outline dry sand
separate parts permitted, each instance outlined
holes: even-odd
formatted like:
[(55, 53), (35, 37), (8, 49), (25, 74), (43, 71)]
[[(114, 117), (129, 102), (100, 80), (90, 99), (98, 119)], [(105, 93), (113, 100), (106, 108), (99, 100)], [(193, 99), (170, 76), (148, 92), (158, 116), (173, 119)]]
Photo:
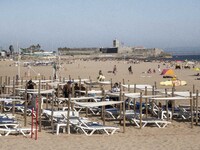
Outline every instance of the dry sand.
[[(142, 129), (138, 129), (134, 126), (130, 125), (126, 128), (126, 132), (122, 134), (122, 126), (120, 132), (111, 136), (101, 135), (95, 135), (88, 137), (82, 134), (73, 134), (69, 135), (65, 134), (61, 134), (58, 136), (49, 133), (49, 130), (44, 130), (40, 133), (37, 141), (30, 138), (25, 138), (20, 135), (11, 135), (7, 137), (0, 137), (1, 144), (0, 149), (4, 150), (23, 149), (33, 149), (42, 150), (47, 149), (51, 150), (74, 149), (113, 149), (118, 150), (125, 149), (123, 150), (137, 149), (146, 150), (150, 149), (161, 150), (190, 150), (188, 149), (196, 150), (200, 150), (200, 130), (199, 126), (195, 126), (192, 130), (189, 122), (181, 122), (173, 121), (171, 125), (169, 125), (165, 128), (161, 129), (154, 127), (146, 127)], [(108, 81), (112, 78), (113, 82), (122, 82), (124, 78), (125, 83), (138, 84), (149, 84), (153, 85), (156, 80), (158, 88), (172, 88), (170, 87), (160, 87), (159, 82), (164, 80), (158, 71), (157, 67), (159, 63), (162, 69), (167, 67), (163, 63), (153, 62), (141, 62), (140, 64), (127, 64), (127, 62), (121, 61), (106, 61), (102, 62), (96, 61), (84, 61), (76, 60), (75, 63), (67, 64), (64, 61), (63, 67), (60, 72), (60, 76), (68, 78), (70, 76), (75, 79), (79, 77), (83, 78), (87, 78), (91, 77), (95, 81), (99, 70), (103, 70), (102, 71)], [(187, 81), (188, 85), (187, 86), (177, 87), (177, 90), (191, 90), (194, 84), (197, 90), (200, 87), (199, 80), (195, 80), (196, 77), (191, 75), (198, 73), (191, 69), (189, 70), (182, 69), (184, 70), (175, 70), (176, 75), (180, 79)], [(0, 76), (13, 76), (17, 74), (17, 68), (11, 61), (0, 61)], [(52, 66), (41, 66), (39, 67), (32, 67), (36, 72), (47, 77), (51, 76), (53, 71)], [(157, 70), (155, 74), (147, 74), (141, 72), (146, 72), (149, 68)], [(117, 75), (108, 72), (113, 70), (114, 65), (117, 65)], [(23, 77), (28, 68), (24, 67), (21, 67), (21, 74)], [(131, 65), (133, 70), (133, 75), (128, 74), (128, 67)], [(31, 70), (31, 75), (36, 76), (36, 74)]]

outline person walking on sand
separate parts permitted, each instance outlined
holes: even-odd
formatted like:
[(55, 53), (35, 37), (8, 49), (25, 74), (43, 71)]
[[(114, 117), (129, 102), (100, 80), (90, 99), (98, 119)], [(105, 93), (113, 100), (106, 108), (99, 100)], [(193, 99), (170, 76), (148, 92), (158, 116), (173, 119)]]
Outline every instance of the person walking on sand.
[(128, 68), (129, 74), (133, 74), (132, 67), (133, 66), (129, 66)]
[(113, 72), (114, 75), (116, 75), (117, 69), (116, 65), (114, 65)]

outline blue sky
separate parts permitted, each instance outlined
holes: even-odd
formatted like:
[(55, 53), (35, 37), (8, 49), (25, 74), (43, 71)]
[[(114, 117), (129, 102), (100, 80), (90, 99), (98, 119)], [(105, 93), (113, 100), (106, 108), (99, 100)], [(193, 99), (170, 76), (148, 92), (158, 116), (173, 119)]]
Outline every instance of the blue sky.
[(10, 44), (16, 46), (18, 42), (19, 47), (27, 47), (33, 44), (40, 44), (44, 50), (55, 50), (59, 47), (112, 47), (112, 40), (116, 38), (128, 46), (138, 46), (163, 48), (170, 47), (200, 47), (200, 0), (118, 0), (0, 0), (0, 47), (7, 49)]

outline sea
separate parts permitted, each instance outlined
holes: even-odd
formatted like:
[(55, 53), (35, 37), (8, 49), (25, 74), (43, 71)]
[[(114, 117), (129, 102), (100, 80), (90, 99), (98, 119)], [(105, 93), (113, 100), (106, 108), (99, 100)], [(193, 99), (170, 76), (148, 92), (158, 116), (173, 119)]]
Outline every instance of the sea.
[(173, 55), (171, 59), (169, 60), (174, 60), (187, 61), (185, 60), (190, 61), (200, 61), (200, 55)]

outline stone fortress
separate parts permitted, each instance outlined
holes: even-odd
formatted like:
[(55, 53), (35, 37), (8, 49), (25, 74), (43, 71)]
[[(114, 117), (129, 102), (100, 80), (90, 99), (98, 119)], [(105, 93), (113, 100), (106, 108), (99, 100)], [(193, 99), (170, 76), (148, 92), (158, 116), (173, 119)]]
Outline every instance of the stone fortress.
[(113, 39), (113, 47), (103, 48), (68, 48), (66, 47), (62, 48), (58, 48), (58, 53), (61, 55), (96, 55), (101, 56), (101, 55), (105, 56), (107, 55), (115, 57), (121, 57), (123, 56), (135, 58), (147, 58), (164, 57), (168, 57), (171, 55), (167, 53), (166, 53), (161, 49), (157, 48), (153, 48), (135, 47), (131, 47), (122, 45), (119, 40), (115, 39), (114, 41)]

